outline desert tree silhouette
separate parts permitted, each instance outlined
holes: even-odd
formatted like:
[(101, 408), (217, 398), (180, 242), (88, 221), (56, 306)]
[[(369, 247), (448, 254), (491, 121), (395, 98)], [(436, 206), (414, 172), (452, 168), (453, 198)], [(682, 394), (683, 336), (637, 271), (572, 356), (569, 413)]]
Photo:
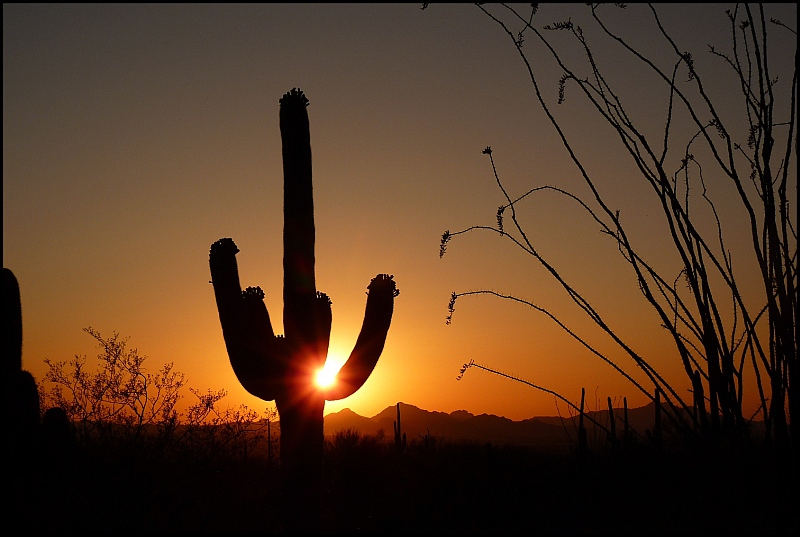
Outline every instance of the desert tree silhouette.
[(99, 367), (93, 368), (87, 362), (87, 357), (76, 355), (70, 361), (44, 359), (47, 370), (39, 387), (40, 392), (48, 407), (61, 408), (76, 430), (76, 441), (81, 445), (86, 445), (101, 439), (109, 442), (113, 439), (141, 447), (150, 428), (157, 428), (163, 437), (169, 436), (178, 422), (177, 404), (180, 398), (180, 390), (186, 383), (185, 374), (174, 370), (174, 363), (165, 363), (158, 371), (150, 371), (146, 365), (147, 357), (128, 345), (128, 339), (115, 332), (109, 337), (105, 337), (91, 326), (82, 330), (95, 340), (100, 350), (97, 359)]
[(271, 462), (272, 426), (276, 419), (276, 411), (268, 407), (261, 414), (245, 405), (223, 407), (220, 401), (227, 396), (226, 390), (188, 388), (195, 400), (182, 411), (177, 407), (187, 382), (185, 375), (168, 362), (154, 370), (149, 367), (148, 357), (129, 345), (129, 339), (115, 332), (108, 338), (90, 326), (83, 330), (96, 341), (99, 350), (94, 365), (86, 356), (76, 355), (69, 361), (44, 359), (47, 370), (37, 387), (42, 408), (48, 408), (42, 415), (41, 434), (45, 449), (55, 453), (59, 445), (72, 444), (83, 453), (107, 453), (114, 450), (116, 457), (195, 460), (246, 459), (255, 452), (266, 450), (267, 458)]
[(264, 292), (258, 287), (240, 288), (236, 256), (239, 250), (231, 238), (222, 238), (211, 245), (209, 260), (213, 286), (224, 339), (232, 367), (239, 381), (248, 392), (266, 401), (275, 400), (280, 418), (280, 449), (287, 528), (312, 531), (318, 523), (323, 456), (323, 413), (325, 401), (346, 398), (362, 386), (372, 372), (384, 347), (393, 311), (394, 298), (399, 294), (392, 276), (379, 273), (368, 285), (365, 317), (353, 351), (330, 387), (321, 388), (315, 384), (314, 377), (326, 360), (332, 323), (331, 302), (327, 295), (317, 291), (315, 281), (315, 232), (308, 100), (301, 90), (294, 88), (280, 99), (280, 125), (284, 174), (284, 258), (283, 319), (285, 336), (276, 336), (264, 301)]
[[(539, 5), (533, 3), (527, 11), (509, 5), (491, 6), (479, 3), (477, 7), (507, 35), (522, 61), (538, 103), (590, 194), (582, 198), (556, 185), (540, 184), (517, 196), (507, 191), (498, 173), (492, 148), (485, 148), (497, 184), (506, 202), (497, 209), (495, 226), (478, 225), (441, 235), (440, 258), (454, 237), (477, 231), (490, 231), (507, 240), (536, 260), (588, 319), (608, 337), (630, 362), (622, 364), (533, 300), (490, 289), (452, 293), (446, 321), (451, 323), (458, 298), (486, 294), (522, 303), (543, 314), (593, 354), (606, 362), (651, 400), (662, 395), (664, 415), (687, 433), (736, 440), (746, 437), (753, 418), (761, 416), (766, 426), (766, 439), (786, 451), (797, 434), (798, 396), (797, 357), (797, 212), (790, 207), (797, 188), (796, 161), (797, 31), (766, 14), (765, 6), (737, 5), (719, 17), (729, 27), (731, 40), (728, 52), (709, 45), (708, 52), (732, 78), (697, 72), (692, 54), (682, 49), (666, 29), (655, 6), (635, 6), (649, 13), (649, 30), (672, 51), (672, 61), (665, 64), (639, 50), (605, 21), (610, 9), (626, 9), (628, 5), (587, 5), (593, 38), (606, 38), (627, 55), (632, 67), (642, 68), (663, 84), (664, 102), (649, 109), (663, 118), (660, 134), (647, 135), (643, 118), (628, 114), (630, 104), (606, 76), (587, 32), (569, 18), (543, 26), (534, 23)], [(536, 246), (517, 217), (525, 202), (548, 193), (564, 197), (598, 226), (630, 268), (631, 285), (637, 287), (674, 343), (673, 356), (681, 365), (690, 394), (661, 375), (658, 364), (637, 352), (606, 319), (604, 315)], [(547, 98), (533, 60), (538, 53), (550, 56), (564, 73), (558, 81), (558, 106), (567, 102), (567, 90), (573, 86), (600, 120), (609, 126), (624, 156), (628, 157), (639, 174), (627, 180), (645, 185), (662, 214), (661, 227), (654, 225), (650, 232), (663, 231), (680, 268), (676, 272), (648, 263), (642, 246), (610, 201), (601, 181), (595, 180)], [(731, 233), (718, 209), (722, 196), (736, 202), (749, 228), (749, 259), (736, 258), (730, 250)], [(774, 72), (775, 49), (767, 46), (777, 36), (794, 40), (794, 72)], [(727, 91), (738, 94), (737, 116), (727, 116), (709, 88), (727, 83)], [(761, 287), (758, 299), (752, 299), (744, 266), (756, 266)], [(754, 393), (760, 403), (756, 414), (746, 416), (742, 401), (745, 393)], [(726, 185), (722, 194), (707, 187), (711, 177)], [(585, 63), (574, 60), (565, 42), (573, 42)], [(644, 381), (634, 379), (633, 368), (644, 374)], [(678, 134), (688, 127), (690, 134), (680, 142)]]

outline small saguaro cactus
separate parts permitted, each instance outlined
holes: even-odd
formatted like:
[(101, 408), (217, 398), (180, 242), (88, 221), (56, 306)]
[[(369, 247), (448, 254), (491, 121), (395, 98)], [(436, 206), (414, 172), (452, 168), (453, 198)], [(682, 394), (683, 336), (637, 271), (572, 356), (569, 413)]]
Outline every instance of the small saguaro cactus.
[(331, 302), (326, 294), (316, 291), (314, 246), (315, 237), (310, 135), (307, 108), (309, 102), (301, 90), (293, 89), (280, 99), (280, 125), (284, 174), (284, 269), (283, 312), (284, 336), (275, 335), (264, 300), (264, 292), (258, 287), (241, 288), (235, 255), (240, 252), (231, 238), (222, 238), (211, 245), (209, 262), (213, 286), (224, 339), (232, 367), (238, 379), (247, 391), (264, 400), (275, 400), (280, 418), (281, 461), (286, 497), (302, 495), (307, 507), (311, 508), (318, 490), (323, 454), (323, 413), (325, 401), (346, 398), (363, 385), (373, 370), (384, 347), (393, 311), (394, 298), (399, 294), (392, 276), (379, 273), (368, 285), (365, 315), (362, 328), (350, 357), (338, 373), (335, 383), (325, 388), (315, 386), (314, 377), (327, 358), (332, 318)]
[(399, 401), (396, 405), (397, 420), (393, 423), (395, 448), (399, 451), (404, 450), (407, 444), (406, 433), (401, 431), (401, 423), (400, 404)]

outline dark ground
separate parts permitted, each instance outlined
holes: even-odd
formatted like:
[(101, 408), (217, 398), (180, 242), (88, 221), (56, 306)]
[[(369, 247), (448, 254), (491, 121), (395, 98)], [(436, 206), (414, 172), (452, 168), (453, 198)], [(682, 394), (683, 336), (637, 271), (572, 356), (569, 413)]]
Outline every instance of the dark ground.
[[(591, 455), (580, 461), (574, 453), (547, 453), (531, 448), (439, 443), (429, 446), (415, 442), (400, 454), (392, 445), (364, 436), (356, 441), (328, 445), (322, 516), (322, 533), (500, 533), (797, 534), (798, 527), (797, 474), (762, 449), (710, 447), (656, 448), (643, 445)], [(6, 524), (27, 533), (287, 533), (294, 529), (283, 522), (278, 469), (263, 459), (201, 458), (166, 461), (143, 452), (92, 454), (75, 450), (68, 454), (24, 456), (7, 466)]]

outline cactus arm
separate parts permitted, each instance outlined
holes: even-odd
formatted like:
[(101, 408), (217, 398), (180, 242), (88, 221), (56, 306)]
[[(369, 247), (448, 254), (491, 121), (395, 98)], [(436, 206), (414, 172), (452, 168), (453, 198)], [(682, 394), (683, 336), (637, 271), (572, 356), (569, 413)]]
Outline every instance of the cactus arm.
[(222, 321), (223, 330), (233, 328), (230, 322), (237, 314), (242, 296), (242, 291), (238, 274), (238, 268), (235, 255), (240, 251), (231, 238), (222, 238), (212, 244), (210, 249), (209, 262), (214, 292), (218, 310)]
[(249, 393), (266, 400), (273, 400), (282, 393), (282, 382), (286, 364), (286, 346), (282, 338), (275, 337), (268, 312), (263, 300), (264, 295), (260, 288), (249, 288), (243, 292), (240, 287), (237, 265), (235, 255), (239, 251), (232, 239), (225, 238), (217, 241), (211, 246), (209, 261), (216, 300), (225, 343), (233, 370), (241, 384)]
[(368, 287), (368, 295), (364, 319), (361, 330), (349, 359), (339, 371), (336, 383), (324, 392), (325, 399), (330, 401), (342, 399), (350, 396), (364, 384), (374, 369), (384, 347), (392, 316), (394, 299), (399, 294), (392, 276), (381, 274), (372, 279)]

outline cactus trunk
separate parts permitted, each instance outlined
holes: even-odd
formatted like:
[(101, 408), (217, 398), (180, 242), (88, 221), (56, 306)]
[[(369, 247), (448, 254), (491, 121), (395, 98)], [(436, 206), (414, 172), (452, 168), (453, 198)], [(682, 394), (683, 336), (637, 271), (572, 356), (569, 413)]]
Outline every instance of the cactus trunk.
[(235, 256), (239, 251), (232, 239), (224, 237), (211, 245), (209, 261), (213, 285), (225, 343), (234, 372), (247, 391), (263, 400), (275, 400), (280, 418), (281, 463), (290, 529), (312, 530), (318, 517), (323, 453), (323, 413), (325, 401), (348, 397), (363, 385), (373, 370), (383, 349), (392, 317), (394, 298), (399, 294), (392, 276), (380, 273), (369, 283), (364, 321), (353, 351), (330, 388), (320, 388), (314, 385), (314, 377), (327, 358), (331, 327), (331, 303), (326, 294), (316, 291), (314, 250), (315, 236), (310, 137), (307, 107), (308, 101), (301, 91), (294, 89), (281, 97), (279, 114), (284, 168), (284, 259), (283, 320), (285, 337), (275, 336), (265, 303), (263, 291), (256, 286), (241, 290)]
[(310, 134), (309, 124), (305, 98), (300, 95), (289, 93), (282, 100), (280, 110), (280, 126), (282, 141), (282, 154), (284, 166), (284, 257), (283, 261), (284, 275), (283, 303), (284, 307), (284, 332), (288, 341), (309, 341), (313, 339), (308, 331), (314, 323), (308, 322), (312, 317), (312, 305), (316, 294), (315, 275), (315, 236)]

